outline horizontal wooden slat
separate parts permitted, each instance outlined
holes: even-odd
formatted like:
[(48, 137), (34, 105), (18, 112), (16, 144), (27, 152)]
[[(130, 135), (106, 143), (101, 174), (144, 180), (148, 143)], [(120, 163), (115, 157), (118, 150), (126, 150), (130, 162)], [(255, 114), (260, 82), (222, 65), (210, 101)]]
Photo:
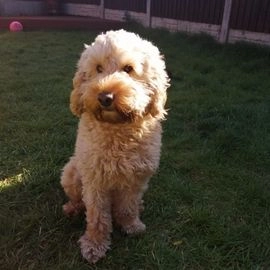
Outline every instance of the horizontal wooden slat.
[(123, 10), (139, 12), (146, 12), (146, 0), (105, 0), (104, 5), (105, 3), (105, 8), (112, 9)]
[(84, 4), (99, 5), (100, 5), (100, 0), (64, 0), (61, 2), (70, 3)]

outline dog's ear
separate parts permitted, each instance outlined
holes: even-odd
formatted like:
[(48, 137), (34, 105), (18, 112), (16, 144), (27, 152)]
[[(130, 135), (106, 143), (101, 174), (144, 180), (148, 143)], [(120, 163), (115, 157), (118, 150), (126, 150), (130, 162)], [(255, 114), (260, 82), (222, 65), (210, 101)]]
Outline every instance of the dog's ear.
[(73, 89), (70, 96), (70, 108), (73, 114), (78, 117), (82, 114), (84, 109), (83, 107), (82, 96), (82, 92), (83, 94), (81, 87), (82, 84), (85, 80), (85, 73), (80, 71), (77, 71), (73, 79)]
[(167, 113), (165, 109), (165, 105), (167, 98), (167, 94), (166, 90), (170, 85), (170, 80), (165, 70), (163, 69), (158, 71), (157, 70), (156, 76), (154, 76), (150, 84), (153, 90), (153, 94), (152, 99), (150, 105), (150, 114), (154, 117), (160, 120), (165, 119), (165, 117)]
[(151, 104), (150, 105), (150, 114), (154, 117), (161, 120), (164, 119), (167, 113), (165, 109), (165, 105), (167, 98), (166, 90), (162, 89), (164, 90), (156, 90), (154, 95), (153, 95)]
[(155, 118), (159, 120), (164, 120), (167, 113), (165, 109), (165, 105), (167, 98), (167, 89), (170, 85), (170, 79), (166, 70), (165, 60), (164, 57), (160, 52), (158, 48), (148, 41), (144, 40), (143, 43), (143, 47), (145, 51), (144, 60), (144, 70), (145, 76), (147, 83), (151, 90), (151, 100), (149, 105), (146, 111), (151, 114)]

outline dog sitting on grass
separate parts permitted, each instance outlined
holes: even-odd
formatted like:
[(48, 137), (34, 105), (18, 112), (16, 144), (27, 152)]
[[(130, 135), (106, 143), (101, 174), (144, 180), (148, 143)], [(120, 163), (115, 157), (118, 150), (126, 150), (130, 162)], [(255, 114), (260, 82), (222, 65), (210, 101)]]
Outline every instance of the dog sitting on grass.
[(85, 233), (79, 240), (82, 256), (91, 263), (96, 263), (100, 258), (104, 257), (110, 245), (110, 235), (112, 231), (112, 219), (126, 234), (137, 234), (145, 231), (145, 226), (140, 219), (140, 213), (143, 209), (143, 194), (146, 190), (150, 178), (158, 168), (160, 156), (162, 128), (160, 122), (165, 118), (166, 112), (164, 108), (166, 100), (166, 91), (169, 86), (169, 79), (166, 72), (164, 60), (157, 47), (133, 33), (122, 30), (118, 30), (99, 35), (91, 45), (86, 47), (81, 56), (73, 82), (74, 87), (70, 99), (71, 112), (80, 118), (74, 155), (70, 159), (63, 169), (61, 183), (69, 200), (63, 207), (64, 213), (70, 217), (85, 209), (87, 225)]

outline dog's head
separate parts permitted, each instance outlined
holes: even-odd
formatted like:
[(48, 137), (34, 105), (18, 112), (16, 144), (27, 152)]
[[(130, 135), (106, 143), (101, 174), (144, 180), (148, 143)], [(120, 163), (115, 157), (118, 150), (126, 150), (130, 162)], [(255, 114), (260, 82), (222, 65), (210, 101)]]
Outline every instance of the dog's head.
[(97, 120), (113, 123), (121, 123), (138, 119), (150, 115), (158, 119), (163, 119), (166, 113), (164, 107), (166, 100), (166, 90), (169, 86), (169, 79), (166, 72), (164, 60), (159, 51), (152, 43), (142, 39), (137, 35), (123, 30), (118, 30), (99, 35), (91, 45), (86, 47), (78, 63), (78, 68), (73, 80), (73, 84), (74, 88), (71, 94), (71, 111), (78, 116), (85, 112), (93, 114)]

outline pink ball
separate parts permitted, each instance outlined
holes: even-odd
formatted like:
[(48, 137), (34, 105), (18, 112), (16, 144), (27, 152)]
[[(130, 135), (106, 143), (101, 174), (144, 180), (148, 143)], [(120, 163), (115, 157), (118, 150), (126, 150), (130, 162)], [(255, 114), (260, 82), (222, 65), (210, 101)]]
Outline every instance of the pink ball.
[(11, 22), (9, 26), (9, 30), (12, 32), (18, 32), (23, 30), (23, 28), (22, 24), (18, 21), (15, 21)]

